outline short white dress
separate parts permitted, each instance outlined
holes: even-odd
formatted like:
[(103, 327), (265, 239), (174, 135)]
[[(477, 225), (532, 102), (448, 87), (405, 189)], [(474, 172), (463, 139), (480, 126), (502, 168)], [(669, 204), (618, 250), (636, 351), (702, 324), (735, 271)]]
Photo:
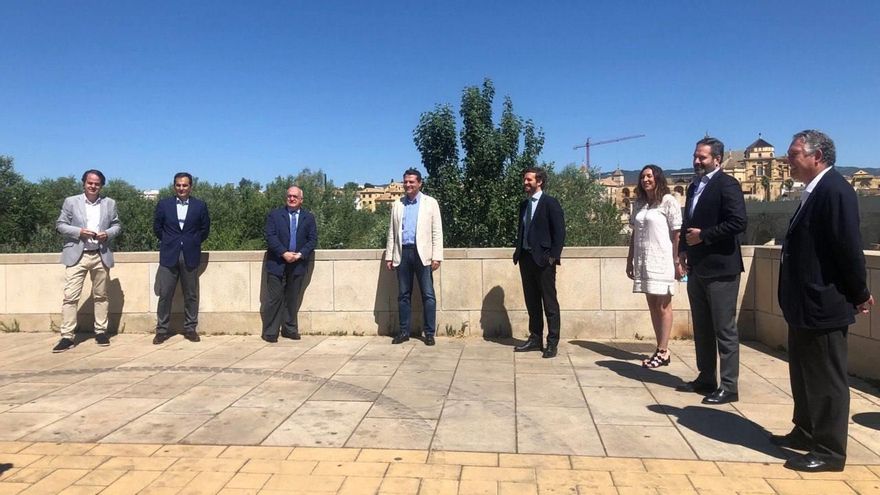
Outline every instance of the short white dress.
[(681, 208), (677, 199), (672, 194), (666, 194), (658, 204), (652, 206), (640, 200), (635, 203), (633, 214), (630, 221), (633, 231), (633, 292), (660, 295), (674, 295), (676, 286), (671, 232), (681, 228), (682, 220)]

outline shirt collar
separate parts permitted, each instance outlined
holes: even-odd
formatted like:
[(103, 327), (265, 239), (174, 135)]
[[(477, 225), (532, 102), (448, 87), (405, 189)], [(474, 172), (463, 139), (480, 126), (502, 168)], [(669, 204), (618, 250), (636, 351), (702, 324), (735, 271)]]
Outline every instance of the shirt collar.
[(832, 167), (826, 167), (825, 169), (818, 173), (816, 177), (813, 178), (805, 188), (804, 191), (808, 193), (808, 194), (812, 192), (815, 188), (821, 179)]
[(540, 198), (542, 196), (543, 192), (542, 190), (539, 190), (530, 197), (530, 200), (533, 202), (537, 202)]
[(411, 200), (408, 196), (404, 195), (403, 200), (404, 204), (409, 205), (413, 204), (417, 204), (419, 201), (421, 196), (421, 192), (420, 192), (412, 199)]
[(177, 196), (175, 196), (176, 204), (181, 205), (188, 205), (191, 198), (187, 198), (186, 200), (182, 200)]
[(101, 203), (102, 197), (98, 196), (94, 202), (89, 201), (88, 198), (84, 192), (83, 196), (86, 204), (89, 205), (97, 205)]
[(288, 213), (291, 214), (298, 214), (300, 211), (300, 209), (298, 208), (294, 210), (290, 209), (290, 207), (286, 207)]

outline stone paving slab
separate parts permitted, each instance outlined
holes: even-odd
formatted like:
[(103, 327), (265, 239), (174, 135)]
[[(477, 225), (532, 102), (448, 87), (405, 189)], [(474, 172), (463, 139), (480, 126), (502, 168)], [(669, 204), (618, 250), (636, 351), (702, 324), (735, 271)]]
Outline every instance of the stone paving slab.
[[(324, 491), (348, 493), (575, 493), (675, 492), (680, 493), (838, 493), (875, 493), (880, 486), (880, 391), (853, 378), (847, 471), (818, 477), (801, 476), (780, 466), (791, 453), (770, 446), (766, 436), (790, 429), (791, 402), (784, 356), (759, 345), (742, 346), (740, 402), (713, 408), (700, 404), (700, 395), (676, 393), (674, 386), (695, 376), (691, 341), (672, 342), (672, 366), (646, 371), (638, 363), (654, 349), (648, 342), (564, 342), (556, 359), (544, 360), (539, 353), (512, 353), (511, 342), (440, 338), (434, 348), (415, 340), (393, 347), (387, 337), (306, 337), (273, 345), (249, 336), (205, 336), (200, 344), (178, 339), (155, 347), (147, 335), (115, 335), (111, 347), (99, 347), (89, 340), (58, 356), (49, 352), (58, 337), (48, 334), (0, 334), (0, 434), (0, 493), (280, 493)], [(256, 469), (256, 461), (277, 463)], [(206, 462), (222, 455), (231, 461)], [(320, 462), (349, 462), (338, 467)], [(171, 457), (174, 462), (144, 460)]]

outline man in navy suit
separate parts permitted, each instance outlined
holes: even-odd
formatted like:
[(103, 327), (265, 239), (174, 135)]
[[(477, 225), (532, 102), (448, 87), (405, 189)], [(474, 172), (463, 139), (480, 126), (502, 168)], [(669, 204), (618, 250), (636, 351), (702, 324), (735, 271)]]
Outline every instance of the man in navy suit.
[(792, 178), (806, 184), (799, 206), (790, 222), (783, 246), (778, 289), (779, 304), (789, 328), (789, 371), (794, 404), (793, 417), (794, 429), (786, 435), (771, 435), (771, 442), (777, 445), (808, 452), (788, 460), (784, 467), (805, 472), (842, 471), (845, 466), (850, 395), (847, 377), (847, 332), (856, 312), (867, 313), (875, 301), (866, 284), (866, 269), (859, 226), (859, 213), (856, 195), (852, 187), (833, 166), (836, 158), (835, 144), (826, 134), (815, 130), (805, 130), (794, 135), (787, 154)]
[(199, 299), (199, 285), (198, 272), (201, 256), (201, 245), (210, 233), (210, 219), (206, 203), (191, 196), (193, 180), (189, 173), (181, 172), (174, 176), (175, 197), (163, 199), (157, 203), (154, 216), (153, 230), (160, 242), (160, 263), (156, 276), (158, 295), (156, 334), (152, 344), (160, 344), (172, 336), (169, 327), (173, 297), (178, 281), (181, 285), (184, 298), (184, 335), (186, 339), (197, 343), (200, 339), (197, 331)]
[[(706, 137), (696, 143), (693, 160), (696, 176), (688, 189), (679, 247), (680, 275), (684, 275), (685, 265), (688, 273), (687, 289), (691, 308), (698, 375), (695, 380), (678, 387), (679, 391), (707, 394), (701, 402), (705, 404), (722, 404), (738, 400), (739, 347), (736, 312), (741, 273), (744, 269), (740, 245), (740, 236), (746, 229), (747, 219), (744, 198), (740, 184), (736, 179), (724, 173), (721, 166), (724, 152), (724, 144), (716, 138)], [(720, 365), (716, 374), (716, 350)]]
[(267, 294), (261, 307), (262, 329), (262, 340), (272, 343), (277, 342), (280, 327), (282, 337), (300, 340), (297, 315), (303, 281), (308, 269), (308, 264), (317, 245), (317, 229), (314, 215), (301, 207), (303, 200), (303, 192), (299, 187), (293, 186), (287, 189), (286, 206), (272, 210), (267, 216), (265, 230), (267, 249), (265, 268), (267, 275)]
[[(514, 348), (514, 352), (524, 352), (543, 349), (543, 358), (554, 358), (557, 354), (557, 348), (560, 337), (560, 310), (556, 289), (556, 266), (560, 264), (560, 258), (565, 238), (565, 227), (563, 211), (558, 201), (542, 191), (547, 179), (546, 171), (540, 168), (529, 167), (523, 172), (523, 187), (527, 197), (519, 206), (517, 239), (513, 256), (513, 264), (519, 264), (525, 302), (529, 317), (529, 337), (525, 344)], [(548, 331), (546, 348), (543, 345), (544, 314), (547, 318)]]

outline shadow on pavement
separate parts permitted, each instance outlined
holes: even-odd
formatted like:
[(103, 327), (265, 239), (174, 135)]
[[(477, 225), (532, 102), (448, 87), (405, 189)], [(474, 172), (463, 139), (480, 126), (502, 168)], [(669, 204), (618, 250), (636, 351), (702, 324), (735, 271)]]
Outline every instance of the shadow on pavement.
[(866, 412), (864, 413), (858, 413), (852, 416), (852, 420), (856, 423), (862, 426), (876, 430), (880, 430), (880, 412)]
[(777, 459), (784, 459), (788, 457), (784, 451), (772, 445), (769, 440), (770, 433), (761, 426), (739, 415), (726, 411), (712, 408), (697, 406), (688, 406), (681, 408), (668, 405), (656, 404), (647, 406), (653, 412), (675, 416), (679, 425), (707, 438), (720, 442), (732, 445), (739, 445)]
[(596, 342), (579, 340), (574, 340), (569, 342), (596, 353), (615, 359), (625, 361), (640, 361), (648, 357), (655, 347), (653, 344), (629, 343), (621, 343), (616, 346)]
[(649, 369), (633, 363), (624, 361), (614, 361), (604, 360), (602, 361), (597, 361), (596, 365), (603, 367), (618, 374), (623, 377), (647, 383), (652, 383), (673, 388), (685, 382), (680, 377), (661, 371), (660, 368)]

